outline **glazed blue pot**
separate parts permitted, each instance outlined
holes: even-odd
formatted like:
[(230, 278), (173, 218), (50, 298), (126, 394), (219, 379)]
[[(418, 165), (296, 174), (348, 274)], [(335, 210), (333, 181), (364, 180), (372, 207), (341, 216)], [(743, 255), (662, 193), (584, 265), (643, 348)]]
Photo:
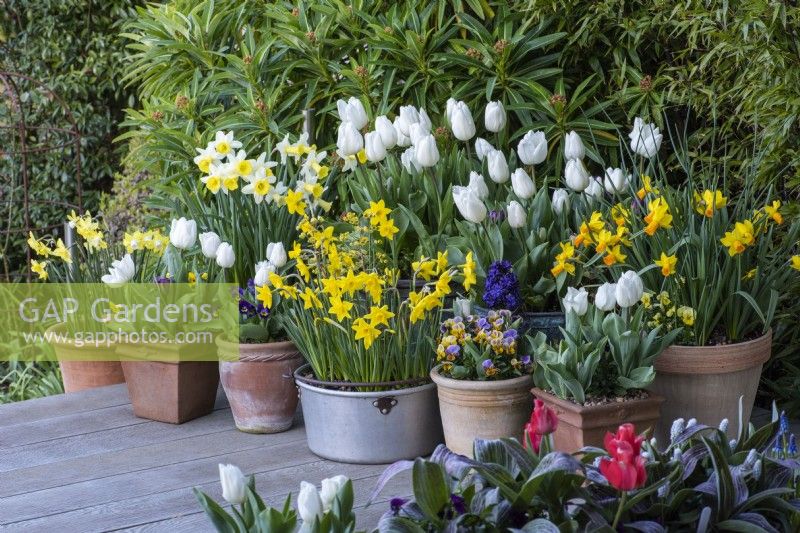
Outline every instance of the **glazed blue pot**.
[[(563, 338), (561, 333), (560, 328), (565, 326), (565, 316), (563, 312), (524, 312), (514, 314), (521, 317), (522, 321), (519, 328), (519, 333), (523, 335), (534, 335), (538, 332), (543, 332), (549, 341), (555, 341)], [(473, 313), (477, 314), (484, 315), (490, 310), (478, 305), (473, 305)]]

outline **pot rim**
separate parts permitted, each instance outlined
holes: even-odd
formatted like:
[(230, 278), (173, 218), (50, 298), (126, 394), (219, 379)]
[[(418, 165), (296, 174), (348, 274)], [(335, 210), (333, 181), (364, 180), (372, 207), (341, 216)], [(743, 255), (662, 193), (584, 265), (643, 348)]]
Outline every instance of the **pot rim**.
[(628, 400), (619, 403), (615, 402), (610, 402), (605, 404), (599, 405), (586, 406), (578, 404), (569, 400), (565, 400), (555, 395), (537, 387), (533, 387), (530, 392), (537, 398), (546, 397), (547, 401), (557, 405), (566, 411), (584, 414), (599, 413), (617, 408), (621, 405), (650, 404), (654, 403), (661, 404), (665, 401), (665, 398), (648, 390), (649, 397), (645, 398), (640, 398)]
[(217, 351), (220, 362), (271, 362), (285, 360), (295, 359), (302, 356), (294, 343), (290, 340), (267, 343), (241, 343), (224, 340), (219, 335), (216, 339)]
[(675, 374), (725, 374), (754, 368), (768, 361), (771, 356), (772, 328), (761, 336), (742, 342), (723, 345), (699, 346), (671, 345), (655, 358), (654, 365), (656, 373)]
[(510, 388), (516, 388), (525, 384), (533, 382), (532, 374), (528, 374), (512, 378), (501, 380), (488, 381), (466, 380), (459, 380), (443, 376), (438, 372), (442, 365), (441, 363), (433, 368), (430, 373), (430, 377), (436, 385), (458, 390), (477, 391), (499, 391), (506, 390)]
[[(299, 387), (334, 396), (361, 397), (359, 398), (374, 397), (380, 395), (384, 395), (397, 396), (411, 394), (418, 391), (436, 386), (426, 378), (422, 378), (411, 380), (387, 382), (367, 383), (332, 382), (319, 380), (303, 376), (303, 373), (311, 369), (311, 365), (306, 363), (294, 371), (293, 375), (296, 383)], [(353, 388), (362, 387), (383, 388), (406, 384), (406, 385), (415, 383), (420, 384), (410, 387), (367, 392), (326, 388), (327, 387), (346, 387)]]

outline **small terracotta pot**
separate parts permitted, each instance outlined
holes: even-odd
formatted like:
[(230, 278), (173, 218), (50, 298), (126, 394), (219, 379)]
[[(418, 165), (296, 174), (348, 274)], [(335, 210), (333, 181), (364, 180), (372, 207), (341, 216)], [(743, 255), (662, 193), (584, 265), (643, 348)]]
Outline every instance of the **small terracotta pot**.
[(47, 329), (52, 333), (50, 338), (56, 357), (59, 361), (65, 393), (77, 392), (88, 389), (123, 383), (125, 380), (120, 362), (116, 359), (115, 346), (107, 347), (97, 347), (90, 345), (77, 346), (71, 341), (56, 341), (56, 335), (66, 335), (66, 329), (62, 323)]
[(648, 398), (638, 399), (591, 406), (582, 406), (568, 400), (564, 400), (539, 388), (534, 388), (531, 392), (547, 406), (555, 411), (559, 420), (558, 428), (553, 435), (555, 449), (567, 453), (573, 453), (586, 446), (603, 447), (603, 442), (606, 432), (616, 432), (621, 424), (629, 422), (634, 424), (638, 434), (654, 428), (660, 420), (660, 412), (664, 398), (651, 393)]
[(451, 450), (459, 454), (472, 457), (474, 440), (512, 437), (522, 442), (524, 426), (529, 420), (532, 409), (532, 402), (529, 393), (533, 378), (529, 375), (501, 381), (472, 381), (451, 379), (440, 375), (438, 365), (430, 373), (431, 379), (437, 384), (440, 410), (446, 445)]
[(221, 382), (229, 402), (237, 429), (250, 433), (276, 433), (288, 430), (292, 425), (298, 403), (298, 395), (293, 376), (294, 371), (302, 365), (304, 359), (291, 341), (259, 344), (239, 344), (218, 339), (219, 369)]
[(730, 421), (728, 433), (733, 439), (738, 428), (739, 398), (743, 396), (743, 423), (748, 424), (753, 407), (763, 365), (771, 357), (771, 330), (764, 335), (751, 341), (727, 345), (711, 346), (670, 346), (655, 359), (656, 378), (648, 389), (664, 397), (666, 401), (662, 410), (662, 421), (656, 434), (658, 441), (663, 444), (669, 443), (669, 433), (673, 420), (680, 418), (688, 419), (695, 418), (700, 423), (717, 427), (721, 420), (726, 418)]
[[(121, 345), (117, 351), (122, 361), (122, 366), (134, 414), (139, 417), (168, 423), (179, 424), (211, 413), (214, 407), (219, 381), (218, 365), (216, 361), (181, 361), (176, 356), (174, 361), (166, 361), (145, 360), (154, 348), (145, 346)], [(174, 348), (161, 346), (159, 350), (178, 352)]]

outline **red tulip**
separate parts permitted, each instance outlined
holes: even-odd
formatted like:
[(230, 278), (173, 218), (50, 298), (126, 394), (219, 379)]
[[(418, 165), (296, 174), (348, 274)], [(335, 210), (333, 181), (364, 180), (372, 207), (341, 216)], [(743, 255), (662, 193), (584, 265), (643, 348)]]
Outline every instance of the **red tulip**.
[(600, 466), (600, 471), (613, 487), (621, 491), (628, 491), (643, 486), (646, 480), (646, 472), (644, 466), (644, 459), (641, 455), (641, 445), (644, 440), (644, 436), (636, 436), (633, 424), (622, 424), (616, 434), (607, 433), (604, 440), (605, 447), (611, 457), (610, 459), (601, 459)]
[(627, 423), (619, 426), (616, 434), (607, 432), (603, 442), (606, 449), (613, 458), (616, 454), (616, 447), (618, 442), (627, 442), (631, 447), (633, 456), (638, 456), (641, 450), (641, 446), (644, 440), (644, 436), (636, 436), (634, 425)]
[(556, 431), (558, 424), (558, 419), (555, 411), (546, 406), (543, 401), (535, 398), (534, 407), (530, 420), (525, 426), (525, 444), (526, 448), (529, 440), (535, 452), (539, 453), (542, 437), (550, 434)]

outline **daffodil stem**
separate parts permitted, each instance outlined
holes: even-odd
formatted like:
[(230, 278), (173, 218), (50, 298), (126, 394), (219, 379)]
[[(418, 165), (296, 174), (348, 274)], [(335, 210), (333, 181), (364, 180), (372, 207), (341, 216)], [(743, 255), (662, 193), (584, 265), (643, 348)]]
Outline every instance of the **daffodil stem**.
[(623, 491), (621, 496), (620, 501), (614, 520), (612, 524), (612, 529), (616, 530), (620, 519), (627, 499), (627, 492)]

